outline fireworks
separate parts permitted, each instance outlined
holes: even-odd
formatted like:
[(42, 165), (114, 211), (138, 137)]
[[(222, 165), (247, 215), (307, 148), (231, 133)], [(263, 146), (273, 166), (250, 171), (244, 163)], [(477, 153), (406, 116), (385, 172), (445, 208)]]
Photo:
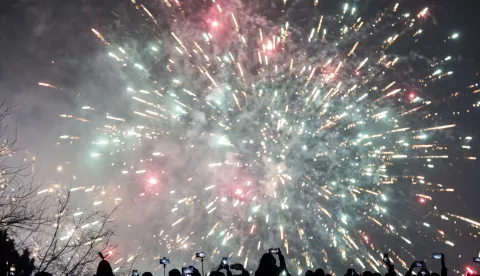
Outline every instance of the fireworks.
[[(460, 33), (445, 33), (440, 41), (422, 41), (422, 36), (433, 27), (428, 7), (416, 12), (402, 10), (402, 5), (394, 3), (384, 10), (359, 15), (357, 7), (346, 4), (336, 14), (320, 9), (318, 1), (301, 5), (285, 1), (273, 20), (254, 8), (236, 1), (193, 3), (165, 0), (161, 7), (151, 8), (132, 0), (131, 8), (148, 31), (124, 38), (115, 32), (104, 33), (100, 25), (91, 31), (103, 46), (111, 64), (125, 75), (125, 88), (106, 112), (92, 101), (62, 118), (91, 126), (94, 135), (62, 134), (61, 139), (76, 143), (89, 142), (89, 156), (100, 166), (112, 166), (105, 174), (113, 178), (106, 183), (89, 188), (81, 186), (71, 189), (93, 192), (91, 208), (123, 202), (117, 217), (121, 233), (132, 239), (122, 239), (123, 256), (119, 252), (115, 257), (133, 260), (133, 245), (154, 268), (160, 256), (170, 254), (173, 264), (180, 264), (196, 251), (207, 251), (214, 262), (224, 256), (249, 266), (271, 247), (281, 247), (290, 261), (290, 267), (297, 274), (314, 267), (325, 267), (339, 271), (347, 264), (381, 272), (382, 252), (389, 251), (394, 262), (406, 268), (417, 252), (430, 249), (424, 243), (420, 249), (415, 238), (417, 232), (428, 237), (428, 242), (454, 246), (453, 234), (440, 229), (444, 219), (457, 218), (478, 232), (478, 222), (433, 206), (434, 195), (455, 192), (452, 183), (439, 183), (435, 175), (448, 166), (441, 160), (472, 161), (477, 157), (469, 153), (471, 138), (458, 131), (456, 121), (442, 115), (444, 106), (460, 97), (467, 98), (478, 91), (477, 84), (459, 84), (455, 91), (450, 88), (455, 79), (451, 55), (433, 57), (421, 54), (422, 44), (459, 43)], [(473, 102), (460, 112), (470, 112), (479, 106)], [(41, 82), (41, 86), (56, 90), (58, 85)], [(56, 170), (61, 173), (67, 165), (59, 164)]]

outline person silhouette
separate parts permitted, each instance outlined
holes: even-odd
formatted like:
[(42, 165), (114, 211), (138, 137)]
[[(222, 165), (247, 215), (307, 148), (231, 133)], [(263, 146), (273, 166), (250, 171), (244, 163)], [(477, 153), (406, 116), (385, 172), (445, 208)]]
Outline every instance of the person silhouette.
[(168, 275), (171, 276), (181, 276), (181, 274), (179, 270), (177, 269), (173, 269), (169, 271)]
[(114, 276), (112, 267), (111, 266), (109, 262), (105, 260), (101, 260), (97, 268), (97, 271), (96, 276)]
[(316, 270), (315, 269), (314, 276), (325, 276), (324, 270), (320, 268)]
[(291, 276), (286, 267), (286, 263), (285, 258), (281, 252), (279, 248), (277, 248), (277, 252), (279, 258), (280, 264), (278, 267), (276, 264), (276, 260), (272, 253), (264, 253), (260, 260), (259, 265), (255, 273), (255, 275), (267, 276), (278, 276), (284, 273), (284, 271), (287, 276)]

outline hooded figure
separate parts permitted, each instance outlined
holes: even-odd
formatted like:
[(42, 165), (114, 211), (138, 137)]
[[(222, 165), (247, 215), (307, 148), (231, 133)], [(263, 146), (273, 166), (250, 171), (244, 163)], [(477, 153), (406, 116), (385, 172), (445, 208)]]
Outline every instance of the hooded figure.
[(104, 260), (101, 260), (97, 268), (97, 271), (96, 276), (114, 276), (112, 268), (108, 261)]

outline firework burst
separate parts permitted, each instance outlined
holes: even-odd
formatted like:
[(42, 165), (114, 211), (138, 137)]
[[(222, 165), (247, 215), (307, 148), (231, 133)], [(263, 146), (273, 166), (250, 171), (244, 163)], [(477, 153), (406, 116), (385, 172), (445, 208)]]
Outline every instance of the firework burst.
[[(122, 71), (125, 87), (108, 112), (96, 109), (94, 101), (82, 108), (83, 115), (62, 115), (67, 119), (75, 119), (93, 126), (95, 138), (82, 139), (81, 135), (62, 135), (61, 139), (94, 141), (88, 150), (95, 162), (111, 165), (114, 178), (108, 184), (95, 187), (94, 206), (122, 202), (120, 233), (133, 235), (132, 244), (141, 247), (147, 261), (153, 265), (160, 256), (170, 254), (178, 265), (182, 256), (191, 256), (197, 249), (209, 252), (214, 263), (224, 255), (252, 267), (261, 254), (271, 247), (281, 247), (290, 259), (290, 268), (300, 275), (305, 269), (321, 266), (339, 270), (347, 264), (382, 272), (381, 253), (389, 250), (394, 261), (406, 268), (414, 257), (416, 245), (413, 235), (418, 231), (428, 236), (431, 243), (440, 242), (449, 247), (455, 246), (449, 235), (433, 224), (450, 219), (464, 220), (466, 226), (479, 227), (477, 222), (432, 206), (433, 195), (439, 192), (454, 192), (449, 184), (439, 184), (433, 173), (445, 168), (445, 160), (452, 159), (452, 147), (458, 150), (453, 159), (471, 161), (477, 159), (468, 152), (471, 137), (456, 134), (456, 121), (436, 115), (437, 110), (458, 97), (468, 97), (477, 92), (475, 84), (456, 94), (449, 87), (454, 79), (452, 57), (448, 55), (434, 57), (423, 55), (422, 37), (432, 27), (429, 8), (410, 13), (394, 2), (384, 10), (359, 13), (358, 7), (346, 4), (335, 14), (320, 8), (318, 2), (302, 4), (288, 2), (251, 4), (232, 1), (194, 3), (165, 0), (160, 6), (150, 7), (131, 0), (128, 14), (115, 14), (117, 21), (128, 19), (147, 29), (128, 36), (129, 27), (106, 33), (100, 27), (92, 29), (93, 34), (104, 44), (112, 65)], [(445, 32), (439, 41), (444, 45), (453, 44), (460, 34)], [(58, 85), (41, 82), (41, 86), (56, 90)], [(132, 253), (125, 246), (124, 252), (131, 257)]]

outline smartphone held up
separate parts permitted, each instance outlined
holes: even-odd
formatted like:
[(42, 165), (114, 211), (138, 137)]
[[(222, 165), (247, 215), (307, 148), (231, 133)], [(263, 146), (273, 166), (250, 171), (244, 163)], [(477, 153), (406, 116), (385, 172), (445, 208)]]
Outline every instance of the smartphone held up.
[(432, 258), (434, 259), (441, 260), (442, 258), (442, 253), (432, 253)]
[(191, 266), (187, 266), (189, 267), (182, 267), (182, 275), (187, 276), (193, 275), (193, 267)]
[(277, 248), (270, 248), (269, 251), (270, 254), (278, 254), (279, 253), (279, 249)]
[(384, 253), (383, 256), (383, 263), (386, 264), (389, 262), (388, 253)]
[(424, 262), (420, 261), (415, 261), (413, 264), (414, 268), (415, 267), (423, 268), (424, 266)]
[(242, 270), (243, 268), (244, 267), (240, 264), (234, 264), (230, 265), (230, 268), (234, 270)]
[(160, 259), (160, 264), (165, 265), (170, 264), (170, 259), (168, 259), (164, 257), (165, 258)]
[(228, 258), (227, 257), (223, 257), (221, 261), (222, 265), (227, 266), (228, 264)]

